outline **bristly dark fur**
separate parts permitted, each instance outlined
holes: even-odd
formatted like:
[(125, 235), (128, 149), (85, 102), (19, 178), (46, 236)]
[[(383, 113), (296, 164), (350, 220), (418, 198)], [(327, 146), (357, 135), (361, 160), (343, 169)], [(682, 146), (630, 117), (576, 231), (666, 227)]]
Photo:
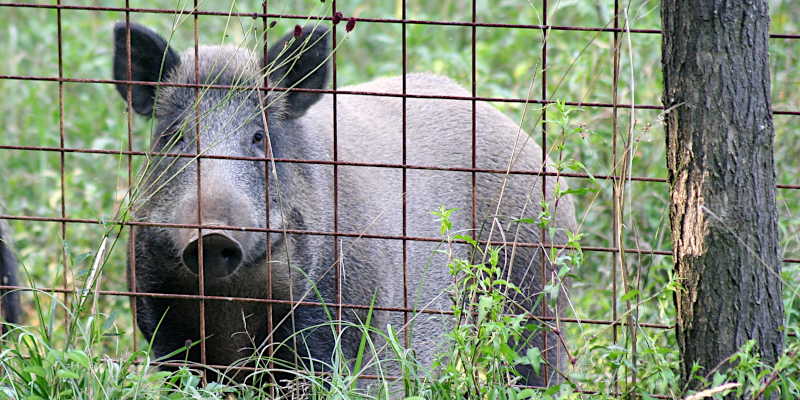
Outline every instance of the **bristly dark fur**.
[[(260, 89), (264, 87), (268, 68), (261, 67), (254, 53), (248, 49), (231, 46), (199, 46), (198, 53), (200, 60), (198, 71), (195, 71), (194, 51), (185, 52), (181, 57), (180, 63), (169, 71), (165, 81), (173, 83), (190, 84), (195, 82), (195, 73), (197, 72), (200, 84), (229, 86), (233, 89), (219, 88), (204, 88), (200, 101), (215, 102), (225, 98), (255, 98), (255, 93), (264, 93)], [(181, 87), (165, 86), (156, 92), (156, 116), (161, 117), (158, 110), (171, 110), (190, 108), (186, 106), (193, 104), (196, 94), (196, 89), (192, 87)], [(270, 91), (262, 102), (276, 117), (283, 118), (286, 102), (281, 93)]]
[[(4, 220), (0, 220), (0, 286), (18, 286), (18, 281), (17, 277), (18, 269), (17, 261), (12, 251), (12, 243), (10, 229)], [(10, 323), (20, 323), (22, 314), (19, 296), (18, 292), (14, 290), (0, 290), (0, 304), (2, 304), (0, 320), (0, 333), (4, 332), (3, 321)]]

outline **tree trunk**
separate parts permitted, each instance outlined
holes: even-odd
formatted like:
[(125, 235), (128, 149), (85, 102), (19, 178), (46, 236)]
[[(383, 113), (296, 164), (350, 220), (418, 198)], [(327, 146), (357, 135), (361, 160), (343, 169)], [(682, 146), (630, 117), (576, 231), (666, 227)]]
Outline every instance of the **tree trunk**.
[(694, 362), (703, 367), (697, 374), (703, 376), (728, 367), (724, 361), (750, 339), (756, 339), (763, 362), (773, 364), (782, 352), (784, 315), (781, 292), (773, 147), (774, 132), (772, 123), (768, 61), (768, 34), (769, 20), (767, 0), (662, 0), (663, 44), (662, 57), (665, 93), (667, 136), (666, 140), (671, 202), (670, 212), (675, 270), (682, 287), (675, 297), (677, 312), (677, 336), (682, 358), (682, 382), (695, 389), (700, 383), (689, 375)]

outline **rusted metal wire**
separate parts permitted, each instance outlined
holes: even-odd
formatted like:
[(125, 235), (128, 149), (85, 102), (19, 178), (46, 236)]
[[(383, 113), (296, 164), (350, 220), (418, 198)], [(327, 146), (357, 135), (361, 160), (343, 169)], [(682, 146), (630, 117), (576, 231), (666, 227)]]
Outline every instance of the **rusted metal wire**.
[[(141, 221), (125, 221), (73, 218), (50, 217), (15, 215), (0, 215), (0, 219), (45, 222), (58, 222), (109, 225), (144, 226), (171, 228), (194, 229), (212, 229), (238, 231), (315, 235), (326, 236), (339, 236), (353, 238), (399, 240), (427, 242), (441, 242), (441, 238), (418, 236), (387, 235), (371, 234), (356, 232), (333, 232), (309, 230), (266, 228), (219, 225), (178, 224), (170, 223), (156, 223)], [(480, 240), (479, 244), (488, 244), (499, 246), (539, 247), (548, 248), (571, 249), (571, 246), (526, 242), (490, 241)], [(629, 249), (623, 249), (626, 253), (650, 255), (672, 256), (671, 250)], [(617, 248), (598, 246), (581, 246), (582, 250), (592, 252), (618, 252)], [(800, 258), (784, 258), (783, 263), (800, 263)], [(470, 244), (465, 241), (453, 238), (452, 242), (458, 244)]]
[[(67, 225), (65, 221), (60, 224), (60, 231), (62, 243), (61, 250), (62, 264), (62, 283), (65, 290), (69, 285), (69, 268), (67, 246)], [(63, 148), (65, 145), (65, 122), (64, 117), (65, 113), (64, 100), (64, 86), (63, 82), (58, 82), (58, 117), (59, 147)], [(66, 195), (65, 172), (65, 151), (59, 151), (59, 167), (60, 199), (59, 204), (61, 217), (66, 218)], [(63, 47), (62, 24), (62, 14), (59, 8), (56, 13), (57, 21), (57, 55), (58, 79), (64, 78), (63, 67)], [(69, 326), (70, 322), (70, 318), (69, 313), (64, 313), (64, 320), (65, 326)], [(63, 300), (65, 304), (69, 304), (68, 293), (64, 292)], [(58, 0), (56, 5), (60, 5), (60, 0)]]
[[(134, 244), (136, 240), (136, 232), (133, 226), (128, 226), (129, 230), (128, 253), (128, 274), (127, 278), (129, 287), (133, 292), (137, 291), (137, 286), (135, 278), (136, 274), (136, 257)], [(126, 60), (127, 64), (126, 73), (126, 78), (131, 81), (133, 77), (132, 64), (132, 56), (131, 33), (130, 28), (131, 24), (130, 17), (130, 11), (125, 11), (126, 41)], [(133, 152), (133, 112), (126, 113), (127, 131), (127, 152)], [(133, 153), (127, 155), (127, 164), (128, 186), (130, 188), (134, 187), (133, 172)], [(138, 317), (137, 312), (138, 306), (134, 298), (130, 298), (130, 303), (134, 330), (138, 328)], [(133, 85), (127, 85), (126, 92), (126, 104), (128, 110), (133, 110), (132, 92), (133, 90)], [(138, 335), (133, 335), (132, 346), (133, 351), (138, 350)], [(125, 1), (126, 8), (130, 6), (130, 0)], [(129, 191), (129, 199), (132, 197)]]
[[(528, 170), (505, 170), (478, 168), (456, 167), (443, 167), (432, 165), (419, 165), (341, 161), (336, 162), (328, 160), (298, 159), (265, 157), (232, 156), (184, 153), (168, 153), (79, 148), (42, 146), (0, 145), (0, 149), (9, 150), (58, 152), (71, 153), (98, 154), (153, 157), (155, 156), (191, 158), (220, 159), (250, 161), (266, 161), (280, 163), (299, 163), (325, 165), (333, 165), (367, 167), (396, 168), (419, 170), (462, 172), (471, 172), (518, 175), (536, 175), (559, 176), (569, 178), (579, 178), (601, 180), (613, 180), (619, 178), (614, 175), (591, 175), (582, 173), (554, 172), (547, 172)], [(666, 179), (640, 176), (632, 176), (625, 179), (632, 181), (666, 183)], [(780, 189), (800, 190), (800, 185), (794, 184), (777, 184), (775, 188)]]
[[(495, 97), (479, 96), (427, 95), (421, 94), (343, 90), (323, 89), (297, 88), (270, 87), (269, 90), (278, 92), (287, 91), (313, 93), (347, 95), (414, 98), (419, 99), (432, 99), (493, 102), (504, 103), (539, 104), (544, 105), (557, 103), (556, 101), (531, 98)], [(251, 86), (235, 85), (179, 83), (169, 82), (152, 82), (129, 80), (97, 79), (85, 78), (66, 78), (25, 75), (6, 75), (0, 74), (0, 80), (7, 79), (58, 82), (75, 83), (126, 84), (173, 87), (212, 89), (243, 90), (252, 91), (252, 90), (267, 91), (264, 87), (259, 86), (255, 87)], [(565, 105), (580, 107), (617, 108), (629, 108), (652, 110), (665, 110), (662, 105), (613, 103), (573, 101), (564, 101)], [(773, 110), (773, 115), (800, 115), (800, 111), (790, 110)]]
[[(200, 348), (200, 363), (207, 364), (206, 327), (205, 273), (203, 251), (204, 244), (202, 228), (197, 228), (198, 240), (197, 238), (198, 268), (198, 292), (200, 297), (199, 304), (200, 309), (199, 324)], [(195, 85), (200, 84), (200, 66), (201, 60), (199, 54), (199, 14), (193, 14), (193, 36), (194, 42), (193, 46), (194, 58), (194, 81)], [(201, 144), (200, 125), (201, 115), (200, 106), (201, 94), (199, 87), (195, 87), (194, 94), (194, 119), (195, 151), (196, 155), (201, 154)], [(197, 208), (196, 213), (198, 225), (202, 226), (203, 208), (201, 163), (202, 159), (196, 157), (196, 196)], [(202, 377), (204, 384), (207, 380), (207, 375), (204, 370)], [(198, 9), (198, 0), (194, 0), (194, 5), (193, 9)]]
[[(541, 112), (541, 173), (542, 212), (548, 212), (549, 205), (547, 199), (547, 162), (548, 158), (547, 151), (548, 147), (547, 142), (547, 107), (542, 107)], [(549, 29), (542, 30), (541, 65), (541, 99), (545, 101), (548, 99), (548, 66), (547, 62), (548, 50)], [(549, 281), (549, 277), (547, 271), (547, 266), (545, 262), (541, 262), (539, 266), (540, 274), (539, 280), (544, 287)], [(541, 334), (542, 340), (542, 346), (545, 350), (543, 357), (547, 361), (548, 337), (548, 330), (543, 328)], [(542, 12), (541, 16), (543, 24), (546, 26), (548, 22), (548, 0), (542, 0)], [(539, 239), (545, 247), (546, 246), (547, 234), (546, 229), (543, 225), (539, 230)], [(540, 305), (540, 313), (544, 318), (548, 318), (548, 301), (542, 301)], [(544, 384), (547, 385), (549, 380), (548, 366), (544, 364), (542, 374), (544, 380)], [(544, 253), (541, 260), (545, 260)]]
[[(582, 178), (602, 180), (616, 179), (611, 175), (591, 175), (582, 173), (546, 172), (531, 170), (507, 170), (465, 167), (444, 167), (433, 165), (424, 165), (380, 163), (302, 159), (215, 155), (204, 154), (198, 155), (191, 153), (169, 153), (115, 150), (38, 146), (8, 145), (0, 145), (0, 149), (30, 151), (40, 151), (74, 153), (145, 156), (150, 157), (170, 157), (216, 159), (250, 161), (264, 161), (280, 163), (292, 163), (347, 166), (393, 168), (420, 170), (443, 171), (471, 173), (473, 172), (482, 173), (520, 175), (538, 175), (557, 176), (573, 178)], [(639, 177), (631, 177), (630, 180), (646, 182), (666, 182), (665, 178)], [(783, 186), (791, 189), (793, 185), (778, 185), (779, 189)]]
[[(237, 12), (202, 10), (196, 8), (191, 10), (179, 9), (140, 8), (58, 4), (54, 5), (19, 2), (0, 2), (0, 7), (79, 10), (117, 12), (126, 12), (160, 14), (195, 15), (234, 17), (247, 17), (255, 19), (266, 17), (279, 19), (318, 20), (332, 21), (334, 17), (312, 15), (247, 12)], [(372, 22), (379, 23), (456, 26), (471, 26), (493, 28), (529, 29), (548, 30), (578, 31), (595, 32), (618, 32), (644, 34), (661, 34), (662, 30), (654, 29), (631, 29), (600, 27), (588, 27), (561, 25), (535, 24), (512, 24), (470, 21), (448, 21), (380, 18), (352, 17), (355, 22)], [(800, 34), (772, 33), (769, 38), (784, 39), (800, 39)]]
[[(335, 163), (339, 161), (338, 122), (338, 96), (337, 51), (333, 48), (331, 57), (332, 75), (332, 131), (333, 135), (332, 142), (333, 178), (333, 231), (339, 233), (339, 166)], [(343, 263), (341, 259), (342, 255), (340, 249), (341, 241), (338, 235), (333, 235), (333, 250), (335, 270), (336, 304), (337, 302), (336, 315), (336, 321), (342, 321), (342, 289)], [(331, 34), (332, 43), (337, 43), (337, 25), (332, 23)], [(337, 11), (337, 4), (336, 0), (332, 0), (331, 15), (331, 23)], [(339, 334), (342, 328), (341, 323), (337, 323), (336, 328)]]
[[(171, 157), (217, 159), (252, 161), (264, 161), (280, 163), (297, 163), (327, 165), (392, 168), (439, 171), (466, 172), (519, 175), (536, 175), (559, 176), (567, 178), (580, 178), (600, 180), (613, 180), (619, 177), (612, 175), (592, 175), (583, 173), (555, 172), (546, 172), (530, 170), (507, 170), (461, 167), (444, 167), (432, 165), (423, 165), (340, 161), (262, 157), (233, 156), (185, 153), (168, 153), (80, 148), (43, 146), (9, 145), (0, 145), (0, 149), (10, 150), (60, 152), (71, 153), (122, 155), (130, 155), (152, 157)], [(633, 176), (625, 178), (631, 181), (666, 183), (666, 178), (661, 178), (638, 176)], [(800, 185), (794, 184), (777, 184), (775, 188), (799, 190)]]
[[(47, 222), (76, 223), (107, 225), (123, 225), (189, 229), (207, 229), (252, 232), (283, 233), (305, 235), (332, 236), (339, 236), (351, 238), (398, 240), (402, 240), (439, 243), (443, 239), (435, 237), (372, 234), (357, 232), (341, 232), (274, 228), (247, 227), (243, 226), (184, 224), (138, 221), (124, 221), (70, 218), (9, 215), (0, 215), (0, 219)], [(562, 245), (527, 242), (514, 242), (495, 240), (488, 241), (479, 239), (478, 243), (500, 246), (539, 247), (565, 249), (570, 249), (570, 246)], [(671, 251), (659, 250), (626, 249), (626, 251), (633, 253), (655, 255), (671, 255)], [(613, 252), (618, 250), (608, 247), (580, 246), (582, 250)], [(460, 244), (468, 244), (468, 242), (458, 239), (453, 239), (451, 243)]]
[[(96, 294), (108, 296), (143, 297), (171, 299), (240, 302), (319, 307), (331, 307), (329, 303), (300, 300), (288, 300), (208, 295), (200, 295), (169, 293), (140, 292), (109, 290), (97, 290)], [(368, 310), (443, 315), (453, 315), (454, 311), (430, 308), (398, 307), (344, 303), (340, 303), (342, 308), (358, 310)], [(0, 285), (0, 290), (9, 290), (32, 291), (48, 293), (78, 293), (81, 289), (76, 289), (49, 287), (37, 287), (5, 285)], [(616, 321), (589, 319), (559, 318), (558, 319), (563, 322), (597, 325), (625, 325), (624, 321)], [(673, 325), (654, 323), (640, 323), (636, 326), (658, 329), (673, 329)], [(525, 317), (546, 321), (553, 321), (557, 318), (552, 316), (545, 317), (528, 312)]]
[[(614, 107), (612, 110), (612, 174), (616, 177), (612, 181), (612, 238), (613, 247), (617, 248), (619, 245), (616, 234), (620, 228), (617, 215), (620, 211), (618, 201), (618, 187), (617, 183), (621, 180), (618, 172), (618, 108)], [(612, 103), (616, 104), (618, 100), (619, 68), (619, 31), (613, 31), (612, 58), (613, 67), (612, 88)], [(611, 301), (611, 320), (617, 320), (618, 316), (618, 259), (615, 251), (612, 257), (611, 276), (611, 284), (612, 288)], [(613, 24), (614, 28), (619, 28), (619, 5), (617, 0), (614, 0), (614, 11)], [(612, 344), (617, 345), (619, 338), (619, 334), (618, 325), (612, 326)], [(619, 388), (618, 375), (617, 371), (613, 372), (613, 387), (616, 392)]]
[[(401, 120), (402, 126), (401, 137), (401, 158), (403, 166), (407, 165), (407, 73), (408, 69), (407, 56), (407, 24), (401, 24), (401, 31), (402, 63), (402, 92), (401, 105), (402, 109)], [(402, 239), (402, 262), (403, 284), (403, 308), (409, 308), (408, 297), (409, 284), (408, 283), (408, 240)], [(408, 212), (407, 179), (408, 168), (404, 167), (402, 171), (402, 235), (407, 236)], [(404, 345), (409, 349), (412, 345), (412, 339), (407, 330), (403, 330)], [(407, 7), (406, 0), (402, 0), (402, 18), (406, 20), (407, 12)], [(409, 325), (409, 312), (403, 312), (404, 327)]]
[[(274, 298), (272, 289), (273, 267), (271, 234), (265, 232), (266, 254), (266, 299), (270, 300)], [(270, 171), (268, 162), (263, 162), (263, 168), (265, 183), (264, 203), (265, 211), (265, 226), (267, 229), (271, 228), (270, 181), (271, 183)], [(263, 65), (270, 65), (269, 54), (269, 18), (267, 17), (269, 2), (264, 0), (262, 8), (265, 15), (262, 17), (263, 33)], [(269, 369), (273, 369), (275, 366), (273, 359), (274, 355), (273, 335), (268, 335), (267, 338), (266, 348), (269, 361), (267, 365)], [(273, 307), (273, 303), (267, 303), (266, 308), (266, 332), (274, 332), (273, 315), (274, 311)], [(267, 158), (273, 157), (271, 146), (270, 134), (266, 133), (264, 142), (264, 153)], [(263, 125), (267, 130), (269, 126), (269, 114), (261, 105), (264, 100), (260, 100), (261, 115), (263, 119)], [(263, 81), (264, 92), (270, 92), (270, 86), (269, 77), (265, 75)], [(272, 386), (269, 393), (272, 398), (276, 397), (275, 391)]]

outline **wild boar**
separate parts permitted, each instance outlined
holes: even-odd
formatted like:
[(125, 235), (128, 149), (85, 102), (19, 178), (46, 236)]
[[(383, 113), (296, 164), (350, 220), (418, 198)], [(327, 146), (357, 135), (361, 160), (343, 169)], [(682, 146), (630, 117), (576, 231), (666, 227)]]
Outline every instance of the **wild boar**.
[[(326, 88), (329, 73), (330, 35), (322, 25), (304, 27), (282, 38), (268, 50), (266, 60), (248, 49), (226, 46), (202, 46), (189, 49), (179, 55), (155, 31), (130, 23), (130, 66), (126, 23), (115, 27), (114, 78), (155, 84), (116, 84), (119, 92), (126, 101), (130, 90), (132, 111), (155, 118), (151, 149), (158, 154), (149, 165), (134, 214), (137, 221), (129, 272), (135, 267), (135, 289), (140, 292), (199, 295), (200, 250), (202, 246), (203, 295), (284, 301), (273, 305), (270, 322), (265, 302), (206, 300), (202, 322), (199, 299), (156, 296), (136, 296), (138, 325), (159, 358), (201, 338), (200, 325), (204, 322), (206, 363), (225, 367), (251, 355), (267, 341), (282, 342), (297, 334), (293, 351), (277, 351), (276, 356), (290, 365), (318, 363), (316, 371), (330, 363), (337, 342), (329, 321), (337, 318), (356, 323), (366, 321), (366, 309), (374, 303), (373, 326), (383, 329), (390, 323), (398, 330), (404, 323), (403, 313), (385, 311), (385, 307), (410, 307), (448, 310), (452, 302), (446, 293), (452, 282), (446, 257), (434, 251), (440, 242), (411, 240), (415, 237), (440, 238), (439, 225), (431, 213), (441, 206), (461, 209), (450, 217), (455, 229), (471, 229), (474, 194), (476, 228), (482, 239), (500, 240), (539, 243), (541, 227), (520, 220), (536, 218), (541, 211), (543, 178), (535, 174), (475, 173), (473, 195), (472, 101), (431, 99), (436, 95), (469, 97), (469, 93), (450, 79), (429, 74), (406, 75), (407, 92), (418, 96), (406, 99), (405, 161), (403, 157), (403, 103), (402, 98), (338, 94), (334, 121), (334, 96), (313, 90)], [(485, 102), (475, 104), (475, 169), (541, 171), (543, 152), (515, 122)], [(522, 307), (531, 308), (552, 270), (541, 247), (508, 246), (505, 270), (524, 294), (516, 297)], [(433, 360), (452, 324), (451, 318), (433, 314), (412, 315), (411, 343), (420, 360)], [(564, 244), (566, 231), (574, 227), (574, 209), (568, 197), (555, 200), (554, 192), (565, 183), (550, 175), (545, 186), (555, 235), (546, 240)], [(403, 77), (392, 77), (340, 89), (344, 91), (402, 93)], [(339, 343), (347, 358), (355, 355), (360, 336), (350, 328)], [(362, 305), (355, 309), (344, 307), (340, 317), (335, 306), (304, 305), (292, 308), (286, 300)], [(558, 365), (556, 335), (547, 333), (550, 363)], [(173, 358), (201, 362), (200, 345)], [(295, 91), (242, 89), (263, 86), (268, 76), (269, 86), (300, 89)], [(529, 384), (541, 384), (542, 377), (522, 368)], [(526, 346), (544, 347), (543, 334), (535, 334)], [(162, 227), (157, 224), (199, 224), (213, 228)], [(406, 238), (407, 280), (403, 279), (404, 242), (391, 237)], [(468, 257), (469, 245), (455, 245), (456, 253)], [(204, 157), (198, 160), (175, 153), (193, 154), (199, 151)], [(404, 193), (402, 164), (418, 167), (406, 169)], [(224, 87), (191, 87), (196, 82)], [(347, 233), (335, 239), (333, 231)]]

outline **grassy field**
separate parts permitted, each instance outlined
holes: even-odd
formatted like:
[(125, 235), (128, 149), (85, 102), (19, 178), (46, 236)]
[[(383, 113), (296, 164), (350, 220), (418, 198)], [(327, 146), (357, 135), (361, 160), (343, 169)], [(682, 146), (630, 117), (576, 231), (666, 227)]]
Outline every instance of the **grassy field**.
[[(476, 29), (476, 91), (479, 97), (543, 99), (543, 69), (546, 73), (546, 100), (612, 103), (614, 34), (608, 32), (480, 27)], [(69, 148), (146, 151), (149, 147), (150, 122), (136, 117), (130, 143), (124, 104), (110, 83), (63, 83), (63, 113), (59, 106), (59, 83), (47, 81), (0, 79), (0, 145), (55, 147), (62, 145)], [(61, 152), (0, 149), (0, 202), (3, 214), (60, 218), (62, 205), (68, 218), (110, 221), (114, 219), (129, 189), (129, 159), (124, 155), (65, 153), (63, 157), (63, 192), (61, 185)], [(112, 27), (125, 13), (111, 11), (61, 10), (61, 50), (56, 9), (0, 7), (0, 75), (102, 79), (111, 79)], [(611, 328), (603, 325), (567, 325), (567, 336), (577, 361), (573, 371), (583, 390), (608, 391), (616, 382), (629, 383), (632, 369), (637, 369), (642, 392), (669, 394), (677, 360), (676, 342), (671, 331), (643, 327), (639, 328), (639, 365), (630, 365), (630, 337), (622, 328), (615, 344)], [(82, 288), (102, 239), (114, 225), (69, 223), (62, 239), (60, 223), (12, 220), (18, 255), (32, 286)], [(614, 172), (612, 148), (613, 114), (609, 107), (567, 107), (568, 115), (548, 106), (548, 144), (564, 142), (565, 156), (581, 162), (592, 175), (610, 175)], [(401, 24), (359, 22), (337, 49), (337, 83), (338, 87), (402, 73)], [(408, 72), (428, 71), (448, 76), (470, 88), (472, 27), (411, 24), (407, 26)], [(633, 249), (669, 251), (668, 190), (666, 183), (633, 181), (627, 187), (624, 214), (624, 247)], [(662, 88), (659, 35), (650, 33), (621, 33), (618, 103), (659, 106)], [(613, 315), (612, 300), (616, 295), (618, 315), (624, 313), (623, 289), (612, 292), (612, 253), (585, 250), (582, 263), (574, 268), (569, 297), (574, 307), (564, 317), (608, 321)], [(658, 109), (620, 109), (617, 118), (619, 143), (630, 143), (633, 150), (632, 176), (665, 178), (664, 133)], [(638, 286), (638, 322), (672, 325), (671, 257), (656, 255), (629, 255), (629, 275)], [(612, 247), (612, 180), (569, 179), (570, 187), (596, 190), (576, 197), (583, 247)], [(800, 111), (800, 40), (772, 39), (770, 43), (773, 107), (777, 111)], [(97, 298), (97, 309), (108, 326), (116, 327), (118, 334), (99, 339), (98, 344), (113, 358), (141, 357), (131, 339), (139, 333), (133, 326), (126, 296), (108, 296)], [(546, 23), (560, 26), (613, 27), (613, 0), (551, 0)], [(200, 42), (211, 44), (223, 43), (258, 48), (263, 20), (248, 17), (200, 16)], [(777, 181), (781, 184), (798, 184), (797, 156), (800, 152), (800, 116), (775, 115)], [(477, 2), (477, 21), (504, 24), (543, 24), (540, 0), (496, 0)], [(800, 259), (800, 190), (777, 190), (784, 257)], [(183, 15), (136, 12), (130, 18), (166, 35), (174, 31), (171, 45), (178, 50), (193, 46), (193, 17)], [(469, 1), (445, 0), (435, 2), (407, 0), (408, 19), (469, 22), (472, 17)], [(346, 17), (401, 19), (401, 1), (347, 0), (336, 3)], [(107, 261), (98, 285), (102, 290), (125, 291), (126, 232), (122, 232)], [(619, 23), (632, 29), (657, 29), (661, 26), (658, 0), (630, 0)], [(800, 10), (792, 0), (771, 0), (772, 33), (800, 34)], [(534, 137), (542, 140), (541, 106), (496, 101), (494, 105), (518, 121)], [(799, 331), (800, 307), (797, 298), (800, 263), (784, 264), (787, 327)], [(65, 341), (60, 310), (44, 300), (41, 320), (33, 310), (33, 297), (26, 294), (27, 324), (40, 327), (56, 320), (52, 332), (54, 343)], [(317, 0), (290, 0), (270, 3), (270, 13), (302, 15), (329, 15), (330, 3)], [(260, 11), (260, 1), (217, 2), (200, 1), (201, 10), (247, 12)], [(191, 1), (152, 0), (131, 2), (132, 7), (190, 9)], [(280, 19), (268, 35), (276, 38), (303, 20)], [(64, 3), (119, 7), (121, 2), (68, 0)], [(134, 180), (143, 160), (135, 156), (130, 167)], [(547, 35), (546, 69), (540, 50)], [(338, 37), (346, 37), (341, 23)]]

